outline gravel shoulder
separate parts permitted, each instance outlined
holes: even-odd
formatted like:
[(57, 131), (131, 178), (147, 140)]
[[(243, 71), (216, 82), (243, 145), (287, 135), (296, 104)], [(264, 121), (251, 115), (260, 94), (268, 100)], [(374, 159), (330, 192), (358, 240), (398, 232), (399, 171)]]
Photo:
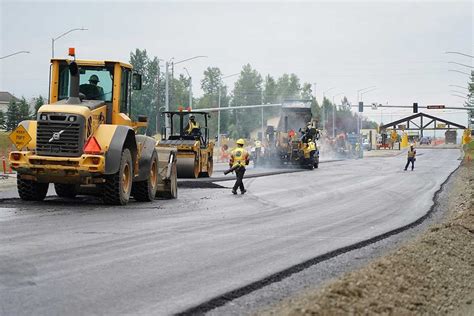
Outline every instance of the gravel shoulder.
[(348, 273), (316, 290), (306, 290), (273, 306), (257, 313), (265, 315), (323, 315), (368, 314), (404, 315), (411, 314), (437, 314), (444, 313), (458, 315), (474, 315), (474, 162), (463, 162), (456, 172), (445, 203), (447, 210), (446, 220), (434, 225), (417, 237), (386, 255), (373, 261), (365, 267)]

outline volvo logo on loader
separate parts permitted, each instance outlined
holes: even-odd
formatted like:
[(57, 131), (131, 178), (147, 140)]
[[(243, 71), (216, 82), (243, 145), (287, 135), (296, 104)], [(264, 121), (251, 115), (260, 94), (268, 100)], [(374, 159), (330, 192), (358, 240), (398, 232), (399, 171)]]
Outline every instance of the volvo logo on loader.
[(53, 135), (51, 139), (49, 139), (50, 144), (52, 141), (56, 141), (60, 140), (60, 136), (62, 132), (63, 134), (64, 130), (59, 131), (61, 132), (57, 132), (53, 133)]

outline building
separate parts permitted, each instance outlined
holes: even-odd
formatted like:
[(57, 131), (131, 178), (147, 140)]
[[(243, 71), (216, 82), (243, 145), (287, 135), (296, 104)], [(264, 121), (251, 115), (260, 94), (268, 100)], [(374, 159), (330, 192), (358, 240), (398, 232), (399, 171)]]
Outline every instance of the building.
[(21, 101), (10, 93), (4, 91), (0, 91), (0, 111), (6, 112), (9, 104), (11, 100), (15, 100), (13, 101), (18, 102)]

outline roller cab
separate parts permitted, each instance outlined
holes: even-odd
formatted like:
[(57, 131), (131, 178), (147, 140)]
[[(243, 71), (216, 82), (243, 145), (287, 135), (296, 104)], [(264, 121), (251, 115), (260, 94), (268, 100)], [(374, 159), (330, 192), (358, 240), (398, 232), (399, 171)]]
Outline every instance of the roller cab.
[(208, 119), (210, 115), (206, 112), (190, 111), (170, 111), (162, 113), (169, 122), (169, 128), (162, 131), (163, 139), (158, 142), (157, 149), (166, 148), (174, 148), (177, 153), (177, 174), (179, 178), (187, 178), (210, 177), (213, 171), (213, 159), (214, 143), (209, 141)]

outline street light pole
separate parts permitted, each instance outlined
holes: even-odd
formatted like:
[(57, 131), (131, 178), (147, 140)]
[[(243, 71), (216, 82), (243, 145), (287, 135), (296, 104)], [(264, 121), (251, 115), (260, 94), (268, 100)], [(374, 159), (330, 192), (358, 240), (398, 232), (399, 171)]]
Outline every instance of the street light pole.
[[(358, 91), (358, 93), (360, 92), (360, 97), (360, 101), (363, 101), (363, 95), (367, 93), (371, 92), (377, 89), (376, 86), (372, 86)], [(360, 114), (357, 117), (357, 122), (358, 134), (360, 138), (360, 131), (362, 128), (362, 118)], [(361, 90), (366, 90), (364, 91)]]
[(192, 110), (192, 100), (193, 102), (192, 93), (192, 78), (189, 73), (186, 67), (183, 67), (187, 74), (189, 78), (189, 106)]
[(337, 94), (332, 96), (332, 128), (332, 137), (335, 138), (335, 106), (334, 102), (335, 97), (343, 94), (343, 92)]
[(0, 60), (3, 59), (13, 56), (18, 54), (25, 53), (29, 54), (31, 52), (29, 51), (20, 51), (4, 56), (0, 57)]
[(52, 58), (54, 58), (55, 49), (54, 51), (54, 49), (55, 41), (68, 34), (74, 31), (84, 31), (89, 29), (83, 28), (73, 28), (75, 29), (70, 29), (70, 30), (65, 32), (54, 38), (52, 38)]

